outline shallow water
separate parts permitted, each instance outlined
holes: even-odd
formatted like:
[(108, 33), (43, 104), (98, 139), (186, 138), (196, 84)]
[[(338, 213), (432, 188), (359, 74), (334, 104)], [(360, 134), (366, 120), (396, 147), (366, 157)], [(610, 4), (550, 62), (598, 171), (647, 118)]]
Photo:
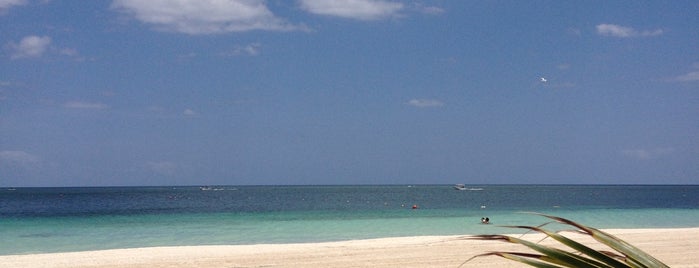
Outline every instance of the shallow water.
[[(537, 225), (547, 221), (542, 217), (519, 212), (536, 211), (564, 217), (599, 228), (652, 228), (699, 227), (699, 186), (569, 186), (533, 185), (481, 185), (468, 187), (482, 190), (458, 191), (447, 185), (418, 185), (410, 186), (233, 186), (204, 188), (182, 187), (40, 188), (0, 189), (0, 255), (156, 246), (313, 242), (403, 236), (496, 233), (512, 233), (516, 230), (502, 228), (497, 225)], [(480, 225), (480, 217), (490, 217), (492, 224)]]

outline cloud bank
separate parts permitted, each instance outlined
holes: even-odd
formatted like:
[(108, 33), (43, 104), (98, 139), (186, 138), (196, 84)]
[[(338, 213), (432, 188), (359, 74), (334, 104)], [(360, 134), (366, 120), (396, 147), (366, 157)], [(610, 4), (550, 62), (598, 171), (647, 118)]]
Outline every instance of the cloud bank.
[[(157, 30), (190, 34), (194, 35), (203, 34), (215, 34), (256, 30), (281, 31), (306, 31), (310, 29), (302, 24), (294, 25), (275, 15), (269, 8), (266, 0), (151, 0), (147, 1), (135, 0), (113, 0), (111, 8), (128, 15), (139, 21), (152, 26)], [(409, 10), (420, 12), (424, 14), (437, 15), (446, 12), (442, 8), (417, 4), (407, 7), (402, 3), (384, 0), (298, 0), (298, 10), (312, 14), (366, 21), (390, 18), (400, 16), (402, 11)]]

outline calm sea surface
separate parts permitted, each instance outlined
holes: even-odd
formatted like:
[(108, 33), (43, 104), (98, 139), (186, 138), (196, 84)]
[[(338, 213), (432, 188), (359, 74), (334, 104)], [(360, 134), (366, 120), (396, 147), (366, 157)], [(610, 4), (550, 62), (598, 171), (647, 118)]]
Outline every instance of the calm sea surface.
[[(467, 185), (468, 190), (458, 191), (449, 185), (386, 186), (244, 186), (196, 187), (116, 187), (92, 188), (0, 188), (0, 255), (156, 246), (281, 243), (332, 241), (401, 236), (506, 233), (517, 232), (496, 225), (537, 225), (547, 221), (542, 217), (519, 212), (539, 212), (561, 216), (599, 228), (644, 228), (699, 227), (699, 185), (659, 186), (602, 185), (598, 186), (544, 185)], [(490, 217), (492, 225), (480, 224), (481, 217)]]

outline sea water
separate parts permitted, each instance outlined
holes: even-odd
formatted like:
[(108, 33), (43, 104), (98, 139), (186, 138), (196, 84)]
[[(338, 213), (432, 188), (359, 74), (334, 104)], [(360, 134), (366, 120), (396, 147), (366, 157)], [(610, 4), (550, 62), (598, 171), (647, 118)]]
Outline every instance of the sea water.
[[(538, 212), (565, 217), (596, 228), (660, 228), (699, 227), (699, 185), (481, 185), (467, 186), (467, 190), (455, 190), (451, 185), (389, 185), (385, 186), (226, 186), (204, 187), (115, 187), (93, 188), (0, 188), (0, 255), (76, 251), (123, 248), (161, 246), (320, 242), (388, 237), (434, 235), (456, 235), (519, 232), (501, 225), (537, 225), (548, 222), (545, 218), (524, 212)], [(479, 222), (482, 217), (488, 217), (492, 224), (484, 225)]]

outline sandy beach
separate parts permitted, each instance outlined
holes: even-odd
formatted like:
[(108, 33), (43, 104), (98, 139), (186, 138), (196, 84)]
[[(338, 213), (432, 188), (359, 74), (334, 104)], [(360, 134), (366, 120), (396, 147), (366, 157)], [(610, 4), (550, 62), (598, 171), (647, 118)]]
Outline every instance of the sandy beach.
[[(461, 236), (422, 236), (319, 243), (214, 246), (191, 246), (120, 249), (80, 252), (0, 256), (2, 267), (94, 267), (105, 268), (130, 267), (322, 267), (457, 267), (474, 255), (495, 250), (524, 250), (521, 246), (498, 242), (468, 240)], [(673, 267), (699, 267), (699, 228), (684, 228), (682, 229), (629, 229), (605, 230), (633, 244)], [(462, 267), (530, 267), (496, 257), (480, 257), (467, 263)], [(570, 238), (579, 238), (588, 245), (599, 245), (590, 238), (567, 233)], [(531, 241), (537, 241), (543, 236), (536, 234), (523, 236)], [(553, 240), (548, 239), (541, 243), (554, 244)]]

